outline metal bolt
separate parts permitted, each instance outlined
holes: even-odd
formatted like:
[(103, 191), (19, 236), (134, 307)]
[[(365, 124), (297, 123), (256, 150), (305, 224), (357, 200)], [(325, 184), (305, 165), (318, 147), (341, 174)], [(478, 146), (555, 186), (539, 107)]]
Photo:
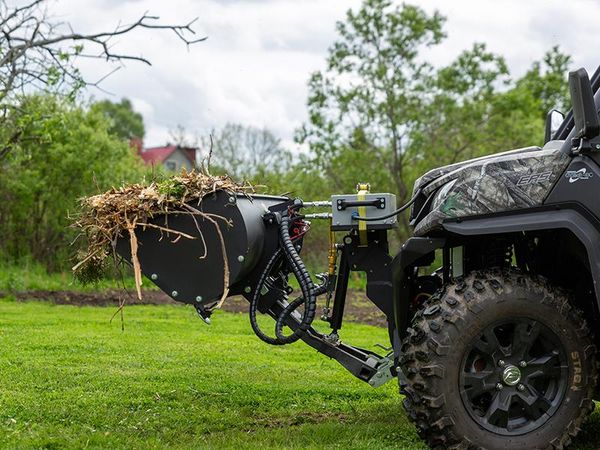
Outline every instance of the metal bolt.
[(524, 361), (521, 361), (519, 364), (520, 367), (525, 368), (527, 365), (528, 364)]
[(251, 288), (250, 286), (246, 286), (244, 289), (245, 294), (246, 293), (250, 293), (252, 289)]
[(498, 390), (502, 390), (503, 389), (503, 385), (501, 383), (497, 383), (496, 385), (496, 389)]
[(235, 203), (236, 200), (235, 197), (231, 196), (229, 198), (229, 202), (231, 203)]
[(596, 149), (599, 149), (600, 151), (600, 144), (596, 144), (595, 148), (596, 146)]
[(505, 365), (505, 361), (503, 360), (499, 360), (498, 362), (498, 366), (500, 367), (504, 367)]
[(243, 262), (244, 262), (245, 258), (243, 255), (239, 255), (238, 258), (237, 258), (240, 263)]
[(178, 296), (178, 292), (175, 290), (173, 290), (171, 295), (172, 297), (176, 297)]
[(154, 281), (158, 279), (158, 275), (155, 273), (154, 272), (151, 276), (151, 279), (154, 280)]
[(525, 388), (526, 387), (522, 384), (518, 384), (517, 388), (519, 391), (523, 391)]
[(202, 296), (197, 296), (196, 298), (196, 302), (202, 302), (203, 299)]

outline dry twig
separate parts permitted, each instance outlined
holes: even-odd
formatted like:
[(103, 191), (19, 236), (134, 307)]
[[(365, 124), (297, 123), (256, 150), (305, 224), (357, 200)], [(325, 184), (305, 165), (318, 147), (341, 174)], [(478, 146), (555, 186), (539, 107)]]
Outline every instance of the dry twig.
[[(87, 250), (79, 256), (79, 262), (72, 268), (76, 276), (84, 281), (93, 281), (102, 277), (106, 270), (109, 257), (118, 263), (115, 247), (118, 238), (129, 238), (131, 250), (131, 261), (134, 273), (137, 295), (141, 299), (142, 270), (137, 254), (138, 244), (135, 230), (139, 228), (152, 227), (168, 234), (174, 234), (177, 238), (196, 239), (195, 236), (176, 230), (170, 229), (166, 220), (169, 214), (190, 214), (194, 219), (201, 240), (205, 244), (204, 238), (196, 221), (196, 217), (201, 217), (214, 225), (220, 241), (224, 267), (224, 292), (219, 304), (227, 297), (229, 282), (229, 270), (225, 244), (219, 221), (223, 220), (226, 225), (230, 225), (226, 219), (202, 211), (191, 206), (191, 201), (199, 205), (206, 195), (223, 190), (231, 192), (253, 192), (253, 187), (248, 184), (238, 184), (226, 176), (213, 176), (206, 172), (184, 172), (179, 175), (160, 182), (153, 182), (149, 185), (134, 184), (111, 190), (102, 194), (81, 199), (82, 211), (74, 225), (82, 230), (82, 234), (87, 240)], [(150, 223), (151, 219), (165, 215), (165, 226)], [(202, 254), (198, 258), (204, 258), (207, 254)]]

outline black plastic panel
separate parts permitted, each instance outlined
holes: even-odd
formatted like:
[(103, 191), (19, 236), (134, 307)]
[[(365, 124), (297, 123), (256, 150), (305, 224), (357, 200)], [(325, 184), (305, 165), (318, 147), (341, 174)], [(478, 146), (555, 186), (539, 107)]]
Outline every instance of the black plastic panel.
[(538, 230), (559, 229), (566, 229), (571, 231), (580, 241), (586, 249), (592, 276), (593, 277), (597, 300), (600, 307), (600, 231), (598, 221), (579, 205), (565, 203), (529, 211), (523, 211), (518, 213), (456, 221), (456, 220), (446, 222), (442, 225), (450, 233), (466, 236), (476, 236)]
[(551, 204), (560, 204), (570, 202), (575, 202), (580, 204), (595, 216), (600, 218), (600, 167), (590, 157), (581, 155), (573, 158), (571, 162), (553, 188), (544, 203), (548, 205)]

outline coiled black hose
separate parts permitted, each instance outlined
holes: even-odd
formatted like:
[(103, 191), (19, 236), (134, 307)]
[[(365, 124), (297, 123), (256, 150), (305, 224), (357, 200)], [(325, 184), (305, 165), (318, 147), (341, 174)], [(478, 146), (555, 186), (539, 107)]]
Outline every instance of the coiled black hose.
[[(316, 296), (315, 287), (309, 274), (293, 243), (289, 232), (290, 218), (286, 216), (282, 218), (280, 229), (280, 239), (286, 258), (292, 269), (300, 286), (302, 293), (302, 297), (288, 305), (279, 316), (276, 323), (276, 335), (278, 340), (286, 344), (295, 342), (301, 338), (310, 327), (314, 319), (316, 312)], [(305, 307), (304, 313), (301, 322), (291, 335), (285, 336), (283, 333), (283, 326), (289, 315), (301, 304), (301, 300), (303, 300)], [(286, 312), (292, 303), (297, 305), (294, 308)]]
[[(290, 237), (289, 230), (291, 219), (287, 216), (283, 216), (279, 229), (281, 247), (273, 254), (267, 263), (259, 279), (250, 302), (249, 314), (251, 326), (256, 335), (263, 341), (272, 345), (283, 345), (295, 342), (301, 338), (311, 326), (316, 313), (316, 296), (320, 292), (313, 283), (311, 278)], [(282, 259), (284, 255), (301, 288), (302, 296), (290, 303), (277, 318), (275, 338), (267, 335), (263, 332), (258, 324), (256, 314), (262, 289), (273, 269)], [(283, 327), (289, 315), (304, 302), (305, 308), (301, 322), (291, 335), (283, 336)]]
[[(302, 296), (295, 299), (287, 305), (278, 317), (276, 323), (275, 332), (277, 337), (281, 339), (285, 337), (283, 334), (283, 328), (287, 320), (292, 313), (306, 301), (304, 297)], [(322, 284), (324, 285), (315, 286), (313, 290), (313, 296), (316, 297), (326, 292), (328, 288), (327, 284)]]
[(278, 339), (268, 336), (263, 332), (258, 324), (256, 316), (257, 316), (257, 309), (262, 289), (273, 268), (279, 263), (283, 256), (283, 249), (279, 248), (270, 258), (258, 281), (250, 303), (249, 312), (249, 317), (251, 326), (257, 337), (268, 344), (275, 345), (282, 345), (285, 344)]

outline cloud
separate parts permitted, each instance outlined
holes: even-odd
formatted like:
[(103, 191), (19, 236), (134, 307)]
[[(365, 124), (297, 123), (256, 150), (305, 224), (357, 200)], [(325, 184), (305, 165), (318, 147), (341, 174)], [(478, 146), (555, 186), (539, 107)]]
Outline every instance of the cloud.
[[(311, 72), (323, 68), (328, 48), (336, 38), (335, 23), (344, 17), (347, 9), (360, 6), (359, 0), (175, 0), (59, 0), (50, 6), (61, 19), (71, 22), (77, 30), (90, 31), (113, 28), (120, 20), (124, 23), (133, 21), (146, 11), (160, 16), (163, 22), (180, 24), (198, 16), (197, 28), (199, 35), (208, 35), (208, 41), (187, 48), (172, 34), (145, 30), (117, 40), (114, 47), (120, 51), (144, 56), (152, 61), (152, 67), (131, 63), (103, 82), (103, 88), (115, 94), (114, 100), (129, 96), (146, 120), (147, 145), (160, 145), (169, 138), (168, 130), (180, 124), (192, 132), (205, 133), (228, 122), (269, 127), (286, 142), (291, 142), (294, 131), (306, 118), (307, 81)], [(430, 12), (436, 9), (447, 16), (448, 40), (426, 54), (435, 65), (446, 64), (475, 41), (487, 43), (490, 49), (505, 56), (514, 75), (520, 75), (551, 46), (558, 44), (573, 56), (575, 65), (584, 65), (591, 70), (598, 64), (595, 47), (589, 43), (600, 11), (600, 4), (587, 0), (574, 0), (568, 3), (555, 0), (507, 0), (500, 2), (491, 0), (471, 1), (419, 0), (418, 4)], [(109, 70), (101, 61), (81, 61), (82, 68), (90, 79), (98, 79)], [(94, 92), (95, 97), (104, 97), (102, 92)]]

